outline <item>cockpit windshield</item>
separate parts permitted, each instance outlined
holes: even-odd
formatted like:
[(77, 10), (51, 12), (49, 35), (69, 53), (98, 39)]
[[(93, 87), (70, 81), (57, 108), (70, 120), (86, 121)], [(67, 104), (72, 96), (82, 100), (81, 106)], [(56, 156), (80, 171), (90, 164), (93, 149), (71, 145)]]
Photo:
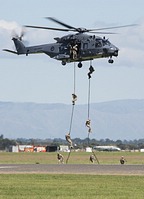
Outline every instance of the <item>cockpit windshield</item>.
[(103, 46), (108, 45), (110, 45), (110, 41), (109, 43), (108, 39), (104, 39), (102, 40)]
[(110, 46), (111, 43), (107, 40), (109, 39), (105, 39), (99, 38), (101, 39), (96, 39), (96, 41), (95, 46), (98, 47), (107, 46), (105, 45)]

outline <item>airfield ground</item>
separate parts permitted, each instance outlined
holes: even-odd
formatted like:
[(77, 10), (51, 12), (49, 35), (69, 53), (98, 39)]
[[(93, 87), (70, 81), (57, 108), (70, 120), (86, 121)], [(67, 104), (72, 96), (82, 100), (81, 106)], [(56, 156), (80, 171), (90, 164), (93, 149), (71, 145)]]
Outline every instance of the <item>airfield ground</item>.
[[(74, 174), (89, 174), (120, 175), (144, 175), (144, 153), (138, 152), (100, 152), (96, 153), (98, 159), (100, 164), (99, 165), (96, 161), (95, 164), (90, 164), (89, 159), (90, 153), (82, 152), (75, 152), (71, 153), (71, 155), (69, 159), (68, 164), (58, 164), (57, 157), (57, 153), (10, 153), (4, 152), (6, 153), (0, 153), (0, 174), (5, 173), (41, 173)], [(125, 157), (127, 161), (124, 165), (119, 164), (119, 159), (122, 155)], [(65, 160), (68, 156), (68, 153), (63, 153)]]
[(4, 174), (22, 173), (34, 173), (38, 174), (36, 173), (59, 174), (83, 174), (102, 175), (144, 175), (144, 165), (108, 165), (84, 164), (39, 164), (1, 164), (0, 167), (0, 174)]

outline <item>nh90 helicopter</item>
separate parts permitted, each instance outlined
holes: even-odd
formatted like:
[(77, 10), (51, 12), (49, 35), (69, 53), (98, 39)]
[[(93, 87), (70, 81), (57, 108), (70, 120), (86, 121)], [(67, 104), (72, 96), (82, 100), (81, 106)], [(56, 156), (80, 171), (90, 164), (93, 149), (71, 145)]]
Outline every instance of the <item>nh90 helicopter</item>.
[(25, 27), (29, 28), (44, 29), (49, 30), (64, 31), (68, 32), (69, 31), (77, 32), (74, 34), (69, 34), (60, 38), (59, 37), (53, 38), (57, 41), (54, 43), (46, 44), (42, 45), (32, 46), (27, 47), (23, 44), (22, 39), (23, 34), (19, 37), (17, 36), (12, 38), (13, 41), (15, 45), (16, 51), (5, 49), (3, 50), (5, 51), (19, 55), (23, 55), (24, 53), (27, 57), (29, 54), (40, 53), (44, 53), (54, 59), (61, 61), (62, 65), (66, 65), (66, 63), (74, 62), (78, 62), (78, 67), (81, 68), (82, 66), (82, 61), (93, 60), (93, 59), (102, 58), (109, 58), (108, 62), (111, 63), (115, 62), (112, 58), (113, 56), (117, 58), (119, 49), (114, 45), (107, 39), (93, 35), (89, 35), (85, 33), (89, 32), (87, 33), (104, 34), (114, 34), (116, 33), (106, 32), (100, 32), (98, 31), (105, 30), (133, 26), (136, 24), (122, 26), (110, 27), (95, 29), (76, 28), (51, 17), (45, 17), (48, 19), (65, 27), (66, 28), (55, 28), (36, 26), (32, 26), (26, 25)]

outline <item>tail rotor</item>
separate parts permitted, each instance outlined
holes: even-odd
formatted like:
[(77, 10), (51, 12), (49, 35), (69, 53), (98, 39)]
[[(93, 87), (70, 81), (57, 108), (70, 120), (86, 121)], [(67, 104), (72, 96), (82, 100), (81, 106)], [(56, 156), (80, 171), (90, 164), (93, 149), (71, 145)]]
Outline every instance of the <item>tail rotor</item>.
[(20, 31), (20, 34), (18, 34), (14, 29), (12, 32), (12, 40), (14, 38), (20, 40), (18, 41), (23, 41), (23, 37), (25, 36), (26, 32), (24, 28)]
[(4, 49), (2, 50), (8, 52), (19, 55), (22, 54), (26, 54), (27, 52), (26, 53), (26, 48), (24, 44), (26, 42), (22, 40), (24, 39), (23, 38), (25, 34), (26, 33), (24, 29), (22, 29), (19, 35), (18, 33), (17, 35), (16, 31), (13, 30), (11, 36), (14, 43), (15, 50)]

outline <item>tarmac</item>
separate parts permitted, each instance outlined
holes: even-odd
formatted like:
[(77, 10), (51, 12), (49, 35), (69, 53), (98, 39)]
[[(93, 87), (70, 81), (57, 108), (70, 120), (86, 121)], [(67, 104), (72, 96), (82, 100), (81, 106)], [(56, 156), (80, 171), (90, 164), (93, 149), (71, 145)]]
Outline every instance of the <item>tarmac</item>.
[(144, 165), (110, 165), (90, 164), (0, 164), (0, 174), (21, 174), (25, 173), (30, 174), (42, 174), (40, 173), (49, 174), (81, 174), (100, 175), (144, 175)]

